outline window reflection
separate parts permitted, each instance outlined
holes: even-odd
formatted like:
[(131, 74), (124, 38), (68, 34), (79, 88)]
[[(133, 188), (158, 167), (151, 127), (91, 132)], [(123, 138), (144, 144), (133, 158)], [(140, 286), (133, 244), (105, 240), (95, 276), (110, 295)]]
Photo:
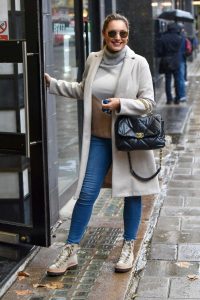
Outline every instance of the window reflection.
[[(58, 182), (59, 192), (60, 195), (76, 181), (78, 172), (79, 162), (78, 128), (78, 120), (77, 103), (76, 99), (67, 99), (56, 95), (57, 132), (59, 167), (59, 178)], [(75, 26), (74, 5), (74, 1), (66, 0), (52, 0), (52, 27), (53, 35), (54, 57), (54, 76), (58, 79), (63, 79), (69, 81), (76, 81), (77, 75), (77, 71), (75, 49)]]

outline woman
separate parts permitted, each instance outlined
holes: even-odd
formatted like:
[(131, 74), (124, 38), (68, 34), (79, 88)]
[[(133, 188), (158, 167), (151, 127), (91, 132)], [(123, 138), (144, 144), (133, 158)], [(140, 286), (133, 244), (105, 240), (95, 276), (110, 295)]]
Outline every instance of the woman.
[[(154, 194), (159, 192), (159, 186), (157, 178), (145, 183), (139, 181), (131, 176), (128, 163), (127, 154), (116, 150), (113, 126), (117, 117), (122, 114), (129, 115), (138, 115), (150, 112), (155, 104), (151, 75), (147, 61), (142, 57), (136, 54), (127, 46), (129, 31), (128, 19), (118, 14), (111, 14), (105, 19), (102, 31), (105, 46), (103, 50), (91, 53), (87, 60), (82, 82), (68, 82), (61, 80), (57, 80), (45, 74), (46, 82), (50, 92), (67, 97), (84, 100), (84, 112), (83, 143), (79, 178), (75, 196), (77, 200), (73, 211), (70, 229), (66, 245), (54, 263), (48, 268), (47, 273), (52, 276), (64, 274), (66, 270), (78, 264), (77, 257), (77, 249), (91, 216), (93, 205), (98, 196), (108, 170), (112, 167), (112, 196), (117, 197), (124, 197), (124, 241), (120, 257), (115, 267), (115, 272), (126, 272), (132, 268), (134, 259), (133, 249), (141, 217), (141, 195)], [(142, 176), (146, 177), (155, 172), (155, 164), (153, 151), (135, 151), (131, 158), (134, 170)], [(111, 114), (104, 113), (101, 109), (111, 110)], [(108, 99), (108, 104), (102, 104), (102, 99)]]

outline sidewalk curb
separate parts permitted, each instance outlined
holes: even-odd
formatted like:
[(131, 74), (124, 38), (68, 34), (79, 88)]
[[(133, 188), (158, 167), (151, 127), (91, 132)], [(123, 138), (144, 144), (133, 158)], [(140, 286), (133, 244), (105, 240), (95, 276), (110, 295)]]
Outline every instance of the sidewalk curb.
[[(166, 174), (168, 175), (167, 180), (163, 182), (160, 194), (157, 197), (153, 207), (151, 215), (149, 221), (148, 227), (145, 234), (144, 238), (137, 256), (135, 264), (135, 268), (133, 269), (131, 278), (127, 286), (127, 290), (126, 291), (124, 300), (132, 300), (134, 295), (136, 295), (136, 292), (137, 288), (140, 278), (140, 274), (145, 267), (146, 266), (149, 247), (150, 242), (153, 235), (154, 229), (157, 223), (163, 203), (165, 197), (167, 185), (171, 178), (174, 169), (178, 160), (178, 158), (175, 151), (167, 157), (167, 161), (165, 162), (165, 166), (164, 171), (162, 175), (162, 178), (166, 178)], [(173, 162), (169, 167), (167, 164), (169, 161)]]

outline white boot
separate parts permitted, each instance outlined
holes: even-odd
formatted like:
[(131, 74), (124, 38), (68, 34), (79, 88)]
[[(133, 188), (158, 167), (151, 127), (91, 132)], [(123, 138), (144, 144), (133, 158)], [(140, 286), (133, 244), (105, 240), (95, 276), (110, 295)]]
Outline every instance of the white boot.
[(47, 273), (48, 275), (53, 276), (62, 275), (67, 271), (65, 270), (70, 269), (78, 265), (77, 252), (78, 248), (78, 244), (67, 244), (62, 250), (60, 254), (52, 265), (48, 268)]
[(133, 247), (134, 249), (134, 241), (124, 241), (124, 242), (121, 253), (120, 257), (116, 265), (115, 266), (115, 272), (126, 272), (132, 269), (134, 260)]

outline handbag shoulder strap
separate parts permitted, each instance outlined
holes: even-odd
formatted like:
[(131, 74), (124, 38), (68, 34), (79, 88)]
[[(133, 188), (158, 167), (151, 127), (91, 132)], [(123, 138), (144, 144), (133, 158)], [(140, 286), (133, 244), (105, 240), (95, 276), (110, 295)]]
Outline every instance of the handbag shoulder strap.
[(160, 156), (159, 163), (159, 167), (155, 173), (149, 177), (142, 177), (136, 173), (135, 172), (133, 169), (130, 155), (130, 152), (127, 152), (130, 169), (130, 173), (132, 174), (132, 176), (139, 180), (144, 182), (147, 181), (151, 180), (152, 179), (157, 176), (160, 171), (161, 171), (162, 159), (162, 149), (160, 149)]

